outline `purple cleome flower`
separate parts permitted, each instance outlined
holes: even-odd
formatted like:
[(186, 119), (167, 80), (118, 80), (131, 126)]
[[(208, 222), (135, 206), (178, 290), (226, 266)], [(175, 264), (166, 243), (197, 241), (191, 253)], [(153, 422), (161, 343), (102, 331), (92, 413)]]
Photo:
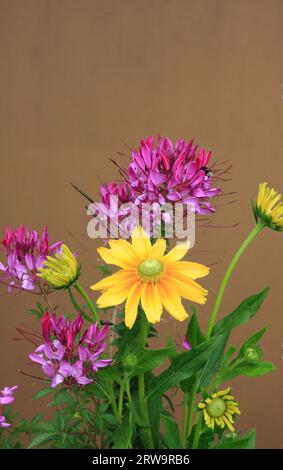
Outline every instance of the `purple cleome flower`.
[[(2, 407), (2, 413), (4, 410), (5, 406), (11, 403), (15, 400), (15, 397), (13, 397), (13, 393), (19, 388), (16, 384), (15, 386), (9, 387), (4, 387), (4, 389), (0, 391), (0, 404)], [(0, 415), (0, 427), (4, 428), (8, 428), (12, 425), (6, 421), (6, 417), (4, 415)]]
[(86, 330), (82, 333), (83, 321), (82, 317), (79, 313), (74, 320), (70, 320), (61, 315), (57, 318), (55, 314), (50, 315), (47, 311), (42, 318), (42, 332), (45, 343), (39, 346), (35, 351), (29, 355), (30, 359), (34, 362), (41, 365), (44, 373), (51, 378), (51, 387), (55, 388), (59, 384), (64, 382), (68, 384), (76, 383), (82, 385), (86, 385), (94, 381), (89, 375), (96, 372), (101, 368), (108, 365), (113, 361), (110, 359), (100, 359), (101, 354), (103, 353), (106, 347), (106, 339), (109, 327), (105, 326), (99, 331), (97, 323), (93, 324)]
[(42, 266), (48, 255), (52, 255), (60, 249), (62, 242), (58, 242), (49, 246), (47, 227), (44, 228), (41, 238), (36, 231), (32, 231), (27, 226), (26, 230), (23, 225), (13, 231), (9, 226), (6, 230), (5, 238), (1, 241), (6, 257), (6, 265), (0, 262), (0, 271), (2, 271), (2, 280), (8, 283), (9, 292), (14, 288), (21, 288), (25, 290), (33, 290), (38, 282), (42, 281), (37, 277), (38, 269)]
[[(158, 136), (157, 144), (154, 143), (154, 136), (141, 140), (139, 150), (133, 150), (130, 165), (125, 169), (120, 167), (120, 172), (123, 178), (123, 182), (116, 182), (101, 186), (101, 201), (104, 205), (103, 219), (106, 225), (107, 219), (115, 220), (118, 226), (126, 223), (125, 229), (131, 232), (135, 225), (131, 225), (130, 210), (128, 203), (134, 203), (139, 210), (142, 203), (151, 204), (153, 210), (159, 218), (160, 214), (160, 205), (168, 203), (172, 204), (177, 203), (190, 204), (194, 206), (196, 214), (209, 214), (215, 211), (210, 200), (221, 192), (220, 187), (214, 187), (214, 176), (209, 166), (212, 152), (205, 152), (204, 148), (199, 149), (193, 140), (187, 141), (180, 139), (174, 144), (169, 138)], [(92, 204), (90, 214), (95, 215), (101, 214), (102, 209), (101, 204)], [(111, 196), (118, 197), (119, 208), (113, 214), (113, 205), (111, 205)], [(170, 222), (170, 217), (165, 208), (162, 216), (165, 223)]]

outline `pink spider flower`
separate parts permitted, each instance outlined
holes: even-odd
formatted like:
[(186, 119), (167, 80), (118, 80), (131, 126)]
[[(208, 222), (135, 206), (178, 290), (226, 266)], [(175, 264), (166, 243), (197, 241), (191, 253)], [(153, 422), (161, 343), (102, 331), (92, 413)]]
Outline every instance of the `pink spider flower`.
[[(5, 406), (11, 403), (16, 399), (13, 395), (13, 394), (18, 388), (17, 384), (16, 386), (8, 387), (4, 387), (0, 392), (0, 404), (2, 407), (2, 413), (4, 412), (5, 408)], [(0, 415), (0, 427), (4, 428), (8, 428), (12, 425), (11, 424), (7, 422), (5, 415)]]
[(209, 169), (209, 165), (211, 157), (211, 152), (205, 152), (204, 148), (198, 149), (198, 146), (191, 140), (187, 142), (182, 139), (177, 140), (175, 144), (167, 137), (163, 138), (159, 135), (156, 146), (152, 135), (146, 139), (142, 139), (139, 150), (132, 150), (132, 161), (128, 169), (127, 174), (124, 171), (125, 179), (131, 187), (134, 195), (136, 204), (143, 202), (147, 202), (151, 203), (156, 202), (162, 204), (169, 202), (189, 203), (194, 205), (197, 214), (205, 214), (215, 212), (210, 201), (215, 196), (221, 192), (220, 188), (213, 187), (213, 172)]
[(43, 338), (45, 342), (38, 347), (28, 357), (35, 363), (40, 364), (45, 375), (51, 378), (51, 387), (55, 387), (61, 383), (71, 384), (76, 383), (80, 385), (87, 385), (93, 381), (93, 374), (101, 368), (111, 364), (112, 359), (103, 359), (100, 357), (106, 348), (106, 339), (108, 332), (108, 327), (104, 326), (100, 331), (96, 322), (87, 329), (83, 331), (83, 318), (79, 313), (74, 320), (70, 320), (62, 315), (58, 317), (53, 313), (46, 312), (41, 321)]
[(1, 280), (8, 284), (9, 292), (14, 288), (19, 288), (30, 291), (35, 289), (36, 285), (42, 282), (38, 276), (38, 269), (42, 266), (48, 255), (54, 255), (60, 248), (63, 242), (57, 242), (50, 246), (49, 241), (47, 227), (44, 227), (41, 238), (37, 231), (32, 230), (28, 227), (26, 228), (22, 225), (13, 232), (9, 226), (6, 230), (5, 236), (1, 243), (6, 257), (6, 264), (0, 263), (0, 271), (2, 271)]

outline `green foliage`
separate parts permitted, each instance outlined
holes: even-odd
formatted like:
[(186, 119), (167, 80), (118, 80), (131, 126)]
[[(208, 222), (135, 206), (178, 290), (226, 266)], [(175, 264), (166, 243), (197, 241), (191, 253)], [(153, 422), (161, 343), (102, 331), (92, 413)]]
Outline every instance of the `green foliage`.
[(173, 360), (169, 368), (155, 378), (151, 387), (148, 397), (156, 395), (160, 396), (168, 390), (178, 385), (182, 381), (192, 376), (203, 368), (212, 351), (217, 345), (222, 338), (220, 337), (215, 337), (203, 343), (189, 351), (182, 353)]
[(256, 430), (254, 429), (247, 433), (242, 435), (235, 433), (230, 433), (226, 434), (224, 432), (214, 449), (254, 449), (256, 441)]
[(166, 414), (162, 414), (161, 418), (164, 428), (164, 440), (168, 449), (179, 449), (183, 448), (178, 424), (170, 415)]
[(240, 304), (234, 311), (217, 322), (214, 326), (212, 334), (215, 335), (224, 334), (230, 332), (234, 328), (241, 325), (246, 323), (257, 313), (268, 293), (270, 288), (266, 288), (257, 294), (249, 297)]

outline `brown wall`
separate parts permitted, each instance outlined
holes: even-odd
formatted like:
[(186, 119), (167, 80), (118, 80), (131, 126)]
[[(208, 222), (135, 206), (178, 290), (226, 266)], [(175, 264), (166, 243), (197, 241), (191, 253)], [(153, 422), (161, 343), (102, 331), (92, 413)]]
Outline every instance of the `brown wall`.
[[(283, 33), (283, 2), (279, 0), (56, 0), (0, 0), (0, 39), (1, 61), (0, 87), (1, 205), (1, 232), (8, 223), (14, 226), (24, 223), (39, 229), (47, 223), (53, 239), (63, 239), (75, 250), (80, 251), (84, 265), (83, 279), (87, 287), (96, 276), (96, 242), (87, 239), (85, 213), (82, 198), (70, 188), (70, 181), (75, 181), (91, 194), (97, 195), (100, 180), (107, 181), (115, 178), (116, 172), (108, 157), (114, 157), (116, 151), (127, 151), (126, 145), (135, 146), (141, 136), (160, 133), (174, 139), (195, 137), (198, 142), (212, 149), (216, 160), (228, 160), (233, 164), (232, 181), (226, 184), (226, 191), (237, 190), (237, 203), (219, 208), (215, 217), (215, 225), (230, 225), (239, 221), (237, 228), (201, 230), (197, 231), (197, 243), (191, 258), (206, 263), (218, 262), (206, 282), (210, 292), (208, 304), (199, 311), (202, 323), (206, 323), (216, 289), (230, 256), (253, 225), (248, 196), (256, 193), (258, 182), (265, 179), (282, 191)], [(221, 314), (228, 313), (245, 297), (260, 290), (267, 285), (272, 285), (272, 290), (259, 315), (248, 325), (235, 331), (232, 342), (239, 345), (251, 333), (268, 324), (269, 329), (262, 342), (266, 357), (278, 366), (277, 372), (265, 377), (254, 379), (242, 378), (234, 382), (234, 392), (241, 404), (242, 414), (237, 424), (242, 431), (257, 426), (259, 447), (282, 447), (282, 308), (282, 235), (265, 230), (253, 244), (237, 268), (225, 296)], [(18, 383), (22, 386), (15, 404), (28, 416), (36, 409), (29, 398), (39, 385), (36, 381), (19, 375), (19, 369), (26, 369), (28, 344), (11, 342), (17, 324), (37, 325), (24, 311), (36, 300), (28, 294), (9, 295), (1, 288), (1, 316), (0, 347), (1, 385)], [(176, 325), (167, 318), (161, 325), (163, 344), (166, 336)], [(178, 333), (183, 334), (186, 325), (178, 324)]]

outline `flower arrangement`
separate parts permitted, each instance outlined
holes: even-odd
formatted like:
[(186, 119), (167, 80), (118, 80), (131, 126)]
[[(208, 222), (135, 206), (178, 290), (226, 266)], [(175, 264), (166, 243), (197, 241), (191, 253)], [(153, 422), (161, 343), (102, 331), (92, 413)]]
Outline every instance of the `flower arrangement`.
[[(197, 282), (203, 277), (208, 285), (209, 268), (190, 259), (190, 243), (184, 241), (170, 248), (165, 236), (155, 238), (140, 225), (130, 226), (131, 235), (129, 240), (122, 238), (105, 240), (97, 251), (105, 264), (100, 271), (107, 275), (86, 289), (79, 283), (82, 268), (79, 263), (79, 254), (74, 253), (61, 241), (50, 244), (46, 227), (41, 237), (37, 232), (23, 226), (15, 230), (7, 228), (2, 244), (3, 261), (0, 265), (0, 280), (12, 294), (15, 289), (32, 292), (41, 296), (42, 301), (29, 311), (37, 316), (37, 332), (18, 330), (32, 345), (29, 357), (30, 376), (43, 380), (45, 385), (32, 399), (50, 398), (49, 405), (53, 410), (50, 420), (40, 413), (29, 422), (12, 411), (13, 394), (18, 387), (5, 387), (0, 393), (0, 443), (2, 448), (20, 448), (28, 440), (28, 447), (128, 449), (251, 448), (255, 446), (255, 429), (243, 435), (237, 429), (237, 417), (240, 413), (239, 405), (232, 394), (230, 383), (237, 376), (255, 377), (274, 371), (274, 365), (265, 360), (259, 343), (267, 328), (262, 329), (246, 339), (239, 349), (229, 345), (229, 338), (233, 329), (245, 324), (255, 316), (268, 293), (268, 288), (246, 299), (233, 311), (217, 319), (226, 286), (238, 261), (252, 240), (266, 227), (278, 232), (283, 230), (283, 205), (276, 191), (261, 182), (256, 202), (251, 202), (256, 223), (233, 257), (220, 284), (205, 332), (201, 329), (198, 319), (210, 291)], [(167, 138), (159, 138), (156, 146), (152, 136), (141, 141), (139, 150), (133, 150), (128, 169), (119, 168), (123, 181), (101, 186), (101, 197), (107, 217), (111, 217), (110, 197), (116, 195), (121, 203), (133, 202), (139, 211), (143, 203), (176, 203), (193, 204), (197, 215), (214, 213), (213, 199), (220, 194), (221, 171), (210, 163), (211, 155), (190, 141), (179, 140), (174, 144)], [(154, 339), (158, 334), (156, 324), (168, 313), (176, 322), (185, 322), (181, 352), (171, 332), (162, 349), (154, 348)], [(70, 310), (63, 314), (58, 307), (52, 308), (50, 298), (55, 290), (70, 298)], [(176, 419), (171, 390), (182, 398), (182, 422)], [(127, 215), (119, 210), (117, 224), (122, 224)], [(162, 228), (171, 220), (165, 210), (162, 219)], [(91, 297), (93, 291), (100, 291), (99, 297)], [(114, 273), (108, 265), (117, 267)], [(197, 313), (194, 303), (199, 305)]]

